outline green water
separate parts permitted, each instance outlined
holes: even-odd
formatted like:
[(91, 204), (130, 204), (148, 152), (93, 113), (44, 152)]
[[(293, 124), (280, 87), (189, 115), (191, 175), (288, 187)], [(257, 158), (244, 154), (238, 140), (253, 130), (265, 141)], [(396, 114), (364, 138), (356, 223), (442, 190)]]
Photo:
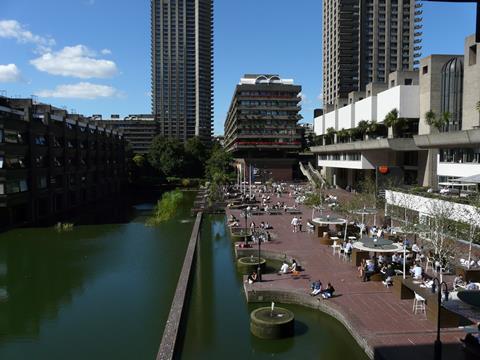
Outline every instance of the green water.
[(225, 228), (223, 216), (205, 216), (203, 224), (196, 266), (196, 272), (181, 355), (182, 359), (323, 359), (327, 360), (346, 359), (366, 360), (367, 357), (344, 327), (336, 320), (320, 312), (297, 306), (282, 305), (294, 312), (296, 320), (296, 337), (280, 340), (260, 340), (250, 334), (249, 327), (249, 314), (255, 308), (265, 304), (246, 305), (241, 276), (236, 271), (232, 249), (232, 243)]
[(152, 207), (151, 203), (138, 204), (134, 207), (127, 205), (113, 205), (97, 212), (90, 211), (89, 223), (105, 225), (89, 225), (75, 226), (74, 231), (59, 233), (52, 228), (20, 229), (0, 234), (0, 359), (154, 359), (158, 348), (193, 224), (189, 212), (193, 199), (193, 193), (188, 193), (176, 218), (155, 228), (144, 226), (145, 216)]

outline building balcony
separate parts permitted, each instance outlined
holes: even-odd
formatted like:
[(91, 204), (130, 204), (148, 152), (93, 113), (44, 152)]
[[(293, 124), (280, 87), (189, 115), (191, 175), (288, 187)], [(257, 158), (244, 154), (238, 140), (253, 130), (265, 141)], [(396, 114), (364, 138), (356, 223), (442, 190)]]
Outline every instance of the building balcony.
[(320, 153), (324, 154), (333, 153), (350, 152), (357, 151), (355, 152), (374, 150), (410, 151), (415, 151), (420, 150), (415, 144), (414, 140), (411, 138), (383, 138), (379, 139), (375, 139), (334, 144), (322, 146), (315, 146), (310, 148), (313, 153)]
[(440, 148), (465, 147), (477, 147), (480, 142), (480, 129), (470, 129), (472, 130), (467, 130), (448, 132), (442, 132), (430, 134), (422, 135), (418, 135), (414, 136), (415, 145), (422, 149)]

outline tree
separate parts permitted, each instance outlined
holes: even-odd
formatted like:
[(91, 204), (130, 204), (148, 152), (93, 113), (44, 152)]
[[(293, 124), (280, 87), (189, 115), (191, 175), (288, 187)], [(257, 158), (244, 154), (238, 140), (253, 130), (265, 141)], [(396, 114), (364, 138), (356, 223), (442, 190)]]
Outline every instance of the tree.
[(137, 154), (133, 156), (132, 160), (136, 167), (140, 168), (144, 167), (146, 161), (144, 156), (140, 154)]
[(394, 138), (398, 130), (405, 126), (406, 121), (405, 119), (398, 116), (398, 110), (394, 108), (385, 116), (384, 121), (385, 126), (393, 128), (392, 129), (392, 134)]
[(368, 121), (364, 120), (361, 120), (358, 124), (357, 126), (358, 132), (361, 135), (362, 139), (363, 139), (368, 131), (369, 127)]
[(207, 159), (207, 150), (205, 146), (198, 137), (193, 137), (188, 140), (184, 145), (185, 157), (185, 175), (191, 177), (203, 177), (205, 169), (205, 162)]
[(333, 141), (334, 137), (335, 133), (336, 135), (336, 130), (332, 127), (330, 127), (326, 129), (326, 134), (328, 138), (332, 141)]
[(368, 122), (368, 126), (367, 133), (369, 134), (373, 134), (378, 131), (379, 127), (379, 125), (376, 120), (372, 120)]
[(152, 167), (161, 172), (167, 177), (178, 176), (183, 176), (184, 156), (184, 147), (179, 140), (171, 138), (167, 138), (160, 136), (156, 136), (153, 140), (148, 156), (148, 160)]
[(446, 112), (442, 113), (438, 118), (437, 115), (431, 110), (430, 110), (425, 113), (425, 118), (427, 125), (435, 127), (438, 131), (440, 131), (448, 125), (450, 121), (451, 116), (449, 112)]
[(229, 182), (234, 175), (234, 171), (232, 166), (233, 160), (232, 155), (223, 148), (217, 145), (212, 148), (211, 154), (209, 158), (206, 162), (206, 176), (209, 181), (221, 182), (223, 184)]
[(349, 133), (348, 130), (342, 128), (341, 130), (337, 132), (337, 138), (341, 139), (342, 140), (347, 139), (349, 137)]
[(479, 113), (480, 111), (480, 102), (479, 100), (476, 104), (476, 109)]

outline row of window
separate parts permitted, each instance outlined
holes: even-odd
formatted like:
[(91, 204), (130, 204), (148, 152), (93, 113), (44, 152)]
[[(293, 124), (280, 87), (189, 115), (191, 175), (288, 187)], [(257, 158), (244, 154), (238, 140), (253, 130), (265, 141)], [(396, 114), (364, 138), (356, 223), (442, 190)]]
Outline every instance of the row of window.
[(295, 107), (297, 106), (297, 102), (293, 101), (286, 101), (264, 100), (260, 101), (254, 100), (240, 100), (239, 103), (240, 106), (257, 106), (278, 107)]
[(244, 115), (251, 115), (272, 116), (286, 116), (290, 115), (294, 116), (298, 113), (294, 111), (286, 111), (266, 110), (249, 110), (243, 109), (239, 111), (239, 114)]
[(319, 160), (328, 161), (360, 161), (361, 159), (361, 154), (359, 153), (338, 153), (336, 154), (321, 154), (318, 156)]
[(11, 194), (19, 193), (28, 191), (28, 184), (26, 179), (18, 179), (14, 180), (8, 180), (10, 181), (0, 183), (0, 195)]
[(462, 149), (440, 149), (439, 154), (440, 162), (453, 163), (480, 163), (480, 148), (473, 149), (471, 148), (464, 148)]

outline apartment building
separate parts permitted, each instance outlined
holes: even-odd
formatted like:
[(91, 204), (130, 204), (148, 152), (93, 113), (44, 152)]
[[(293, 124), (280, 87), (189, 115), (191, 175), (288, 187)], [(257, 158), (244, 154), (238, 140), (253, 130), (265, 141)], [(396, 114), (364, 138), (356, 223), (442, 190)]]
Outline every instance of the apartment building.
[(298, 163), (296, 159), (301, 146), (301, 130), (296, 126), (300, 118), (300, 96), (301, 86), (297, 85), (290, 79), (281, 79), (278, 75), (264, 74), (246, 74), (240, 81), (236, 88), (225, 123), (225, 134), (224, 145), (227, 151), (231, 152), (236, 159), (238, 168), (244, 173), (246, 168), (255, 167), (261, 175), (262, 179), (291, 180), (293, 176), (293, 167)]
[(125, 141), (120, 133), (91, 124), (82, 115), (70, 114), (65, 111), (46, 104), (38, 104), (29, 99), (15, 99), (0, 97), (0, 227), (53, 221), (70, 210), (95, 201), (120, 191), (126, 182)]
[(412, 70), (418, 63), (421, 48), (422, 4), (415, 0), (323, 0), (323, 19), (322, 26), (323, 48), (323, 102), (326, 112), (339, 108), (347, 104), (349, 95), (352, 91), (359, 92), (360, 97), (364, 97), (365, 88), (368, 83), (386, 83), (391, 72), (397, 71)]

